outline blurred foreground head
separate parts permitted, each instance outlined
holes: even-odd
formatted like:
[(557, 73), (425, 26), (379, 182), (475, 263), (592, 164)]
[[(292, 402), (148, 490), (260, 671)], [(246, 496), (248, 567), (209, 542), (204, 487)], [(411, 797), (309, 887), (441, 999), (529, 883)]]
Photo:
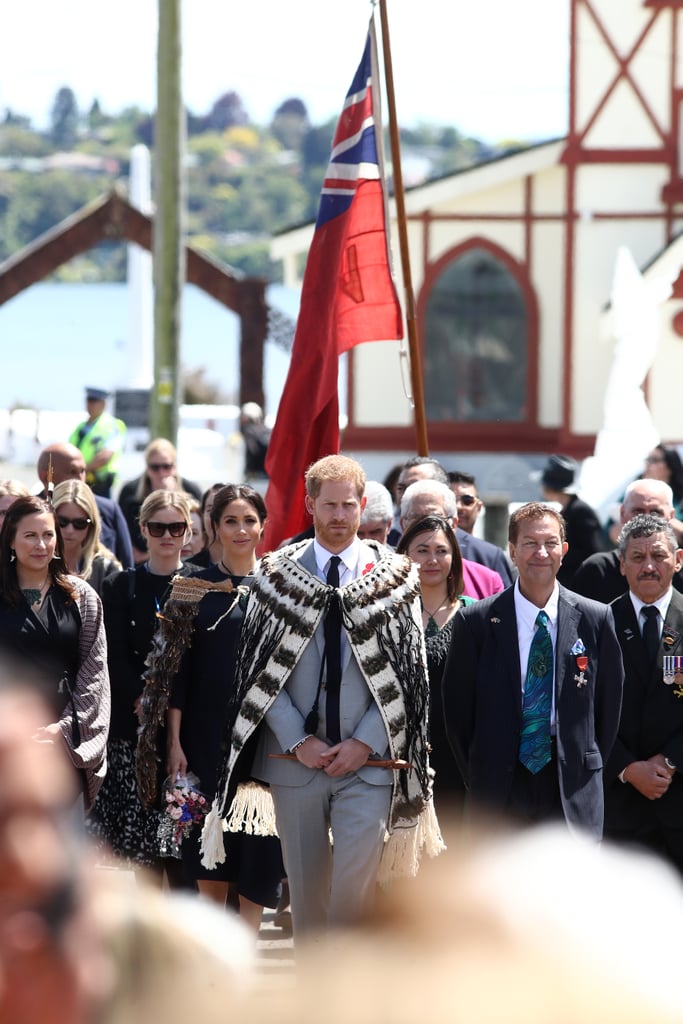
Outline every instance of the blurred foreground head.
[(186, 1023), (193, 1015), (204, 1024), (224, 1023), (227, 1004), (234, 1007), (246, 991), (253, 954), (253, 939), (239, 922), (194, 899), (178, 897), (136, 884), (128, 872), (94, 868), (83, 838), (83, 827), (75, 815), (74, 771), (62, 746), (37, 742), (33, 737), (46, 720), (46, 705), (39, 682), (5, 660), (0, 661), (0, 1021), (5, 1024), (144, 1024), (154, 1021)]
[(352, 986), (354, 1024), (410, 1024), (423, 1019), (442, 1024), (658, 1024), (683, 1020), (683, 988), (680, 983), (679, 937), (683, 923), (683, 893), (679, 879), (666, 865), (647, 856), (581, 843), (562, 826), (549, 826), (512, 834), (485, 835), (459, 848), (454, 836), (445, 855), (425, 865), (416, 879), (392, 889), (375, 920), (363, 929), (331, 937), (328, 942), (298, 950), (297, 988), (251, 1018), (281, 1024), (312, 1024), (323, 1013), (326, 1024), (341, 1024), (349, 1015), (348, 1000), (331, 996), (343, 986)]

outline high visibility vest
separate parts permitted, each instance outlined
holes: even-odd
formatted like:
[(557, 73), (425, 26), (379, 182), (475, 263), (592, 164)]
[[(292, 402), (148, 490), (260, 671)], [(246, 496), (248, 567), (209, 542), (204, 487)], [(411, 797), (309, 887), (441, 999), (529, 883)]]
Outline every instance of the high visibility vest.
[[(116, 477), (119, 470), (122, 451), (124, 446), (126, 431), (125, 423), (105, 411), (91, 424), (84, 420), (72, 433), (69, 439), (70, 443), (79, 448), (87, 465), (97, 453), (104, 449), (112, 450), (112, 456), (106, 465), (97, 469), (92, 475), (97, 480), (104, 480), (111, 476)], [(92, 473), (88, 471), (88, 478)]]

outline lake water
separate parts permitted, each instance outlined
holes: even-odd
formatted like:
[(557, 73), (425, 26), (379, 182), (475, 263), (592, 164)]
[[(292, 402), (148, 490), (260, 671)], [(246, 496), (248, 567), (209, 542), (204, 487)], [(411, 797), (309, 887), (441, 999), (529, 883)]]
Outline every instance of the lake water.
[[(84, 386), (127, 387), (133, 382), (135, 356), (128, 342), (130, 310), (126, 283), (74, 284), (39, 283), (34, 285), (0, 307), (0, 342), (5, 370), (0, 376), (0, 410), (19, 404), (47, 410), (84, 410)], [(215, 384), (235, 402), (239, 394), (239, 317), (194, 286), (187, 285), (183, 297), (181, 363), (188, 370), (204, 368), (206, 380)], [(287, 372), (290, 355), (272, 344), (266, 344), (264, 378), (267, 413), (275, 414)], [(268, 302), (294, 319), (298, 305), (298, 293), (275, 284), (268, 288)]]

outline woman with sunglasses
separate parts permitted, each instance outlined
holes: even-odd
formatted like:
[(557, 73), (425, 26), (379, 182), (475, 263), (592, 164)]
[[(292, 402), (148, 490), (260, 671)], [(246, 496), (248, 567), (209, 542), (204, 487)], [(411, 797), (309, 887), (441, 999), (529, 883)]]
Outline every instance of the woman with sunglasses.
[[(267, 512), (262, 495), (249, 485), (228, 485), (217, 491), (212, 499), (211, 526), (222, 547), (218, 561), (192, 578), (175, 584), (155, 641), (144, 698), (145, 718), (138, 753), (138, 772), (144, 793), (154, 793), (156, 727), (167, 709), (167, 743), (166, 774), (174, 778), (191, 771), (199, 778), (199, 789), (212, 801), (223, 756), (223, 743), (243, 615), (256, 561), (256, 548), (262, 536)], [(201, 893), (225, 906), (230, 891), (238, 898), (240, 916), (258, 932), (264, 906), (277, 907), (283, 871), (279, 839), (238, 833), (225, 833), (226, 862), (211, 871), (201, 865), (199, 842), (201, 824), (182, 841), (181, 850), (185, 878), (195, 880)]]
[(201, 490), (197, 484), (178, 475), (176, 450), (173, 444), (165, 438), (156, 438), (149, 442), (144, 452), (145, 462), (145, 470), (139, 477), (124, 484), (119, 495), (119, 504), (122, 510), (130, 532), (136, 564), (144, 562), (147, 556), (147, 542), (142, 532), (139, 517), (142, 504), (151, 493), (157, 490), (182, 491), (197, 499), (201, 499)]
[(195, 566), (181, 561), (181, 551), (191, 530), (190, 512), (187, 497), (179, 491), (156, 490), (146, 498), (140, 510), (140, 528), (148, 550), (145, 562), (108, 578), (103, 585), (103, 603), (108, 646), (108, 659), (112, 690), (112, 713), (109, 746), (109, 769), (106, 781), (91, 815), (90, 830), (95, 839), (104, 841), (119, 860), (130, 866), (154, 868), (160, 876), (162, 867), (158, 852), (157, 833), (158, 813), (143, 809), (138, 794), (134, 765), (138, 726), (137, 707), (144, 683), (145, 663), (160, 614), (170, 590), (173, 576), (192, 574)]
[(52, 716), (33, 737), (37, 742), (54, 744), (65, 749), (78, 775), (86, 809), (93, 803), (106, 772), (106, 746), (110, 715), (110, 693), (106, 654), (106, 640), (100, 599), (87, 583), (66, 571), (61, 536), (53, 510), (48, 502), (36, 496), (18, 497), (6, 512), (0, 538), (0, 649), (3, 659), (14, 658), (33, 669), (50, 703)]
[(123, 568), (112, 552), (101, 543), (100, 535), (101, 527), (99, 513), (91, 488), (80, 480), (70, 479), (63, 481), (55, 487), (52, 502), (62, 537), (66, 571), (85, 579), (101, 596), (103, 580)]

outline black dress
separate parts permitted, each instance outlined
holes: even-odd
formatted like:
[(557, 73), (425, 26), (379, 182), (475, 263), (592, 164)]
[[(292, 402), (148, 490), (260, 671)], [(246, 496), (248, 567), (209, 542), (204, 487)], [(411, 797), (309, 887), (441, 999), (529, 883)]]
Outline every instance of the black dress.
[[(464, 804), (465, 787), (447, 737), (441, 695), (441, 682), (450, 647), (454, 616), (436, 634), (425, 636), (430, 692), (429, 742), (431, 746), (430, 763), (435, 772), (434, 787), (434, 802), (437, 815), (461, 816)], [(473, 603), (473, 601), (461, 598), (462, 603)]]
[(134, 866), (152, 866), (159, 862), (159, 845), (157, 837), (159, 811), (142, 807), (139, 796), (135, 771), (135, 752), (138, 724), (135, 703), (142, 693), (145, 663), (157, 624), (157, 613), (162, 609), (170, 590), (171, 579), (176, 575), (190, 575), (195, 567), (188, 564), (171, 575), (150, 574), (145, 563), (132, 570), (125, 570), (105, 579), (102, 596), (107, 642), (112, 705), (108, 750), (108, 773), (88, 820), (88, 830), (98, 846), (106, 844), (119, 859)]
[(83, 787), (85, 806), (90, 806), (102, 782), (106, 769), (106, 744), (110, 715), (109, 681), (106, 662), (106, 646), (100, 599), (89, 585), (78, 577), (67, 576), (71, 594), (56, 583), (51, 584), (40, 607), (30, 606), (23, 597), (16, 607), (0, 599), (0, 657), (8, 657), (28, 667), (34, 674), (49, 707), (49, 716), (45, 724), (58, 721), (79, 782)]
[[(200, 789), (211, 801), (216, 791), (219, 771), (225, 756), (226, 744), (225, 728), (231, 698), (237, 653), (244, 612), (236, 593), (209, 591), (199, 603), (192, 642), (184, 654), (177, 674), (173, 681), (169, 706), (181, 710), (180, 742), (188, 763), (188, 770), (198, 776)], [(189, 878), (235, 882), (240, 894), (257, 904), (272, 907), (277, 905), (281, 881), (284, 874), (279, 839), (272, 837), (262, 837), (238, 833), (223, 833), (227, 859), (213, 870), (208, 870), (201, 865), (199, 845), (200, 830), (197, 826), (182, 842), (181, 849), (185, 875)], [(218, 582), (231, 578), (235, 585), (251, 585), (250, 577), (228, 577), (215, 565), (196, 574), (197, 578)]]
[(8, 653), (16, 655), (27, 664), (32, 664), (41, 678), (51, 684), (46, 696), (52, 707), (55, 720), (61, 715), (73, 689), (79, 664), (79, 641), (80, 621), (76, 606), (64, 591), (54, 584), (49, 589), (39, 610), (32, 609), (24, 599), (18, 608), (0, 602), (0, 648)]

